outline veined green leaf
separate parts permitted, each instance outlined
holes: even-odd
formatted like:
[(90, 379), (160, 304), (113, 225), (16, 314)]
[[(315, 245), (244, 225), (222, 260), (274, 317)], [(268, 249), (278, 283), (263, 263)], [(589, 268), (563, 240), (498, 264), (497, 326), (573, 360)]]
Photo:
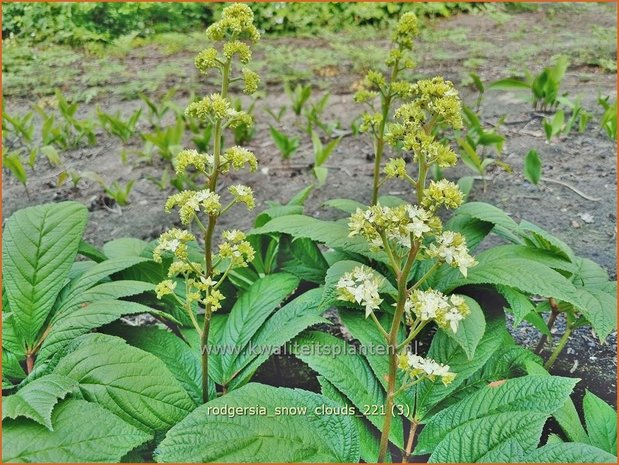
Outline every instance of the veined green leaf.
[(449, 365), (451, 371), (456, 373), (456, 378), (452, 383), (446, 386), (439, 382), (432, 383), (425, 381), (415, 386), (409, 395), (412, 403), (416, 398), (417, 414), (420, 419), (425, 419), (435, 406), (446, 398), (472, 375), (482, 368), (491, 356), (501, 347), (508, 336), (502, 319), (487, 322), (486, 332), (478, 345), (473, 360), (469, 360), (464, 351), (457, 342), (442, 332), (438, 332), (434, 337), (427, 356), (441, 363)]
[[(295, 339), (291, 346), (296, 356), (307, 364), (331, 383), (339, 390), (363, 413), (367, 413), (367, 406), (385, 406), (386, 395), (381, 385), (363, 356), (354, 353), (352, 347), (344, 341), (328, 334), (316, 332), (308, 332)], [(399, 447), (403, 447), (403, 437), (402, 418), (394, 415), (390, 436), (390, 440)], [(370, 412), (367, 416), (370, 422), (378, 428), (382, 428), (384, 417), (377, 412)]]
[(609, 405), (601, 399), (588, 391), (584, 395), (583, 407), (586, 425), (591, 444), (613, 455), (617, 453), (617, 412)]
[(75, 258), (87, 219), (87, 208), (76, 202), (63, 202), (61, 203), (40, 205), (19, 210), (8, 219), (3, 235), (3, 272), (5, 289), (8, 295), (9, 304), (14, 311), (15, 328), (27, 346), (32, 346), (51, 309)]
[(505, 286), (497, 286), (497, 290), (504, 296), (507, 301), (514, 316), (514, 326), (518, 326), (522, 322), (525, 317), (535, 310), (535, 307), (529, 298), (524, 294), (512, 288)]
[[(154, 457), (159, 462), (278, 462), (285, 463), (308, 462), (357, 462), (359, 458), (359, 439), (352, 420), (349, 416), (329, 415), (319, 415), (321, 406), (334, 407), (338, 405), (324, 397), (307, 391), (273, 387), (252, 383), (201, 406), (170, 430), (158, 447)], [(294, 415), (285, 409), (295, 409)]]
[(229, 384), (235, 375), (234, 362), (242, 351), (266, 320), (282, 302), (288, 296), (295, 290), (299, 283), (299, 279), (295, 276), (287, 273), (279, 273), (265, 276), (254, 283), (235, 303), (226, 321), (219, 343), (222, 352), (219, 357), (213, 358), (215, 363), (219, 362), (223, 378), (220, 384)]
[(416, 453), (429, 453), (451, 432), (474, 420), (504, 412), (530, 412), (543, 413), (549, 415), (561, 407), (572, 391), (578, 380), (551, 376), (526, 376), (508, 380), (496, 387), (488, 386), (480, 389), (461, 401), (441, 411), (432, 417), (422, 431), (419, 437)]
[(51, 421), (52, 411), (55, 405), (68, 394), (77, 389), (78, 385), (76, 381), (70, 378), (53, 374), (49, 374), (37, 379), (27, 384), (16, 393), (2, 398), (2, 419), (9, 418), (14, 419), (20, 417), (27, 417), (46, 427), (48, 430), (53, 431), (53, 426)]
[[(181, 339), (167, 330), (153, 326), (148, 327), (125, 327), (119, 332), (115, 330), (115, 334), (121, 336), (131, 345), (154, 355), (165, 363), (170, 372), (185, 389), (196, 404), (202, 403), (201, 379), (201, 367), (200, 352), (190, 346)], [(209, 388), (209, 398), (215, 398), (215, 384), (211, 382)]]
[(16, 462), (31, 463), (36, 462), (59, 463), (92, 462), (117, 462), (128, 452), (150, 439), (151, 435), (132, 426), (99, 405), (81, 400), (65, 400), (54, 409), (51, 422), (55, 431), (50, 431), (43, 426), (32, 421), (23, 419), (7, 421), (3, 426), (3, 462)]
[(574, 261), (576, 269), (572, 278), (573, 283), (578, 287), (605, 289), (608, 283), (609, 279), (608, 273), (596, 263), (591, 260), (586, 258), (576, 257)]
[(363, 239), (359, 237), (349, 237), (349, 228), (345, 223), (321, 220), (303, 215), (290, 215), (276, 218), (275, 218), (260, 228), (256, 228), (250, 231), (249, 235), (272, 233), (284, 233), (292, 235), (294, 237), (302, 237), (311, 239), (317, 242), (323, 243), (330, 247), (337, 249), (342, 249), (348, 252), (360, 254), (375, 259), (384, 263), (388, 262), (386, 255), (382, 252), (370, 252), (367, 242)]
[(323, 318), (319, 316), (321, 312), (319, 306), (322, 295), (322, 290), (318, 288), (306, 292), (285, 305), (266, 321), (251, 340), (250, 346), (238, 356), (234, 362), (233, 373), (238, 373), (230, 384), (230, 388), (235, 388), (248, 382), (254, 373), (273, 353), (304, 330), (313, 325), (328, 322)]
[(532, 183), (536, 185), (538, 184), (541, 177), (542, 169), (542, 164), (538, 154), (536, 150), (530, 150), (525, 157), (524, 166), (524, 174), (527, 179)]
[(604, 341), (610, 332), (617, 328), (617, 302), (616, 297), (600, 289), (577, 288), (577, 294), (581, 305), (577, 306), (580, 311), (587, 319), (591, 324), (600, 341)]
[(142, 240), (134, 238), (118, 238), (104, 244), (103, 251), (108, 258), (112, 259), (112, 258), (135, 257), (143, 256), (142, 254), (148, 246), (148, 243)]
[(78, 382), (82, 396), (87, 400), (98, 403), (127, 422), (147, 432), (166, 430), (179, 421), (195, 408), (195, 404), (180, 384), (172, 375), (161, 360), (153, 355), (128, 345), (120, 338), (99, 334), (84, 335), (77, 348), (62, 359), (54, 369), (54, 373), (74, 379)]
[(328, 267), (328, 265), (320, 249), (316, 243), (306, 238), (299, 238), (291, 240), (287, 237), (281, 237), (279, 247), (279, 258), (281, 270), (295, 275), (304, 280), (320, 284), (324, 281), (324, 277)]
[(472, 463), (476, 462), (493, 450), (503, 448), (506, 442), (513, 441), (519, 445), (523, 450), (533, 449), (538, 445), (542, 431), (548, 415), (543, 413), (521, 412), (507, 412), (494, 414), (468, 422), (449, 432), (435, 448), (430, 456), (429, 463)]
[(486, 324), (483, 312), (478, 303), (473, 299), (467, 296), (462, 296), (465, 300), (471, 312), (460, 322), (456, 334), (450, 329), (442, 331), (456, 341), (464, 351), (470, 361), (473, 357), (477, 346), (485, 333)]
[[(370, 423), (357, 414), (352, 417), (359, 435), (360, 458), (367, 463), (371, 463), (377, 460), (379, 450), (379, 437)], [(359, 412), (350, 401), (342, 393), (323, 377), (319, 376), (318, 378), (321, 388), (322, 395), (330, 399), (340, 407), (346, 407), (357, 412)]]
[(154, 310), (141, 304), (133, 302), (117, 300), (103, 300), (85, 304), (72, 312), (65, 315), (53, 324), (39, 351), (37, 358), (37, 363), (47, 359), (57, 352), (61, 350), (77, 337), (87, 333), (91, 330), (112, 322), (125, 315), (154, 312)]
[(525, 457), (524, 463), (617, 463), (617, 458), (616, 456), (591, 445), (579, 443), (567, 443), (548, 444), (532, 452)]
[(72, 305), (72, 301), (84, 292), (102, 280), (115, 273), (147, 260), (147, 259), (139, 257), (121, 257), (107, 260), (97, 264), (91, 268), (79, 277), (75, 279), (66, 287), (61, 291), (61, 302), (58, 308), (58, 312), (62, 312), (66, 307)]

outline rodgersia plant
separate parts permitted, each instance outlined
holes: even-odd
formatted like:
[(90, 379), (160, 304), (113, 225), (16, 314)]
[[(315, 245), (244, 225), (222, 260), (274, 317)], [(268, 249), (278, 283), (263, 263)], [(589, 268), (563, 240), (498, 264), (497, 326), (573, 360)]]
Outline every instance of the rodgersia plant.
[(398, 100), (408, 97), (411, 91), (411, 84), (399, 78), (403, 71), (414, 68), (414, 62), (410, 56), (414, 39), (419, 33), (418, 20), (414, 13), (410, 12), (401, 16), (392, 36), (392, 48), (385, 62), (390, 72), (386, 75), (374, 70), (370, 71), (365, 78), (364, 89), (358, 91), (354, 97), (356, 102), (365, 104), (369, 110), (363, 116), (363, 121), (359, 128), (363, 132), (371, 132), (374, 142), (374, 175), (372, 195), (372, 205), (377, 203), (380, 184), (380, 169), (386, 142), (386, 128), (390, 118), (393, 104)]
[[(388, 345), (389, 365), (384, 421), (379, 449), (378, 463), (385, 460), (388, 445), (395, 398), (401, 393), (421, 382), (440, 380), (446, 385), (452, 382), (456, 375), (449, 366), (410, 352), (409, 345), (429, 323), (434, 322), (438, 327), (455, 334), (461, 321), (471, 312), (463, 297), (456, 295), (446, 296), (442, 292), (424, 287), (427, 279), (443, 264), (456, 268), (466, 277), (468, 269), (476, 264), (475, 259), (469, 255), (465, 239), (461, 234), (443, 230), (441, 221), (436, 212), (440, 206), (457, 207), (461, 201), (453, 187), (449, 186), (449, 196), (435, 185), (430, 185), (427, 196), (422, 196), (422, 205), (403, 204), (393, 207), (388, 207), (377, 204), (365, 210), (359, 209), (351, 216), (349, 224), (350, 236), (362, 235), (373, 252), (383, 252), (388, 258), (388, 264), (397, 284), (397, 295), (391, 324), (384, 327), (376, 314), (381, 308), (383, 300), (379, 294), (383, 279), (376, 277), (372, 269), (363, 266), (355, 268), (341, 277), (337, 284), (337, 299), (364, 306), (366, 318), (370, 316)], [(410, 281), (411, 272), (416, 261), (426, 262), (427, 270), (418, 280)], [(403, 323), (408, 328), (406, 337), (402, 342), (399, 338)], [(405, 373), (404, 381), (398, 386), (397, 368)], [(421, 175), (416, 182), (422, 182)]]
[[(219, 218), (239, 203), (252, 210), (255, 204), (252, 189), (243, 185), (230, 185), (226, 195), (219, 195), (219, 177), (229, 172), (246, 168), (253, 172), (257, 166), (256, 157), (250, 151), (238, 146), (226, 148), (222, 146), (222, 134), (225, 129), (253, 123), (250, 115), (243, 111), (236, 110), (228, 96), (231, 85), (240, 80), (243, 84), (243, 91), (248, 94), (254, 93), (259, 83), (259, 76), (246, 66), (251, 60), (251, 44), (259, 40), (260, 35), (253, 23), (253, 14), (249, 7), (236, 3), (224, 9), (220, 20), (209, 27), (206, 32), (208, 39), (222, 45), (202, 50), (195, 59), (195, 65), (203, 75), (214, 73), (221, 77), (221, 92), (211, 94), (198, 101), (190, 103), (186, 110), (186, 116), (207, 121), (213, 128), (212, 153), (200, 153), (195, 150), (183, 150), (175, 158), (176, 172), (181, 175), (191, 168), (205, 176), (206, 184), (202, 190), (186, 190), (171, 196), (164, 205), (167, 212), (177, 209), (184, 229), (172, 229), (162, 234), (153, 254), (154, 260), (161, 262), (163, 254), (174, 255), (167, 278), (156, 287), (157, 297), (172, 295), (186, 312), (200, 338), (203, 401), (208, 402), (208, 337), (212, 315), (220, 308), (224, 296), (220, 288), (232, 270), (246, 266), (254, 259), (254, 250), (241, 231), (231, 230), (222, 232), (222, 240), (216, 248), (215, 229)], [(192, 260), (188, 251), (190, 243), (196, 240), (196, 234), (203, 238), (203, 261)], [(200, 324), (196, 312), (197, 308), (204, 308), (204, 321)]]

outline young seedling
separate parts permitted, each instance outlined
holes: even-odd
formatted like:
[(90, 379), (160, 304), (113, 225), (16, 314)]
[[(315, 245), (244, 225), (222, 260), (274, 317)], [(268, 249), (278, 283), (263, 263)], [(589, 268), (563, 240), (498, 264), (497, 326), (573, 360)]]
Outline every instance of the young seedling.
[[(248, 166), (253, 172), (258, 164), (253, 153), (238, 146), (225, 149), (222, 145), (222, 135), (225, 128), (234, 128), (242, 124), (249, 125), (253, 121), (246, 112), (235, 110), (228, 95), (231, 83), (242, 80), (245, 94), (254, 94), (259, 83), (259, 76), (246, 66), (237, 73), (236, 62), (247, 65), (252, 57), (249, 42), (256, 42), (261, 35), (253, 24), (253, 12), (244, 4), (235, 4), (224, 8), (221, 19), (207, 28), (207, 36), (212, 42), (223, 43), (221, 48), (212, 47), (199, 52), (194, 64), (203, 75), (215, 73), (221, 77), (221, 91), (189, 104), (186, 110), (187, 117), (203, 120), (213, 127), (212, 153), (200, 153), (195, 150), (183, 150), (175, 156), (176, 175), (183, 176), (191, 166), (208, 180), (202, 190), (183, 191), (170, 197), (166, 203), (166, 212), (178, 209), (181, 222), (186, 229), (173, 229), (163, 233), (153, 254), (155, 260), (161, 262), (164, 255), (174, 257), (167, 278), (157, 286), (157, 297), (171, 295), (186, 313), (200, 339), (202, 401), (209, 402), (209, 355), (207, 347), (212, 315), (221, 307), (224, 297), (222, 285), (233, 269), (245, 267), (253, 260), (254, 250), (240, 230), (223, 231), (223, 241), (216, 253), (214, 242), (215, 227), (220, 217), (237, 204), (244, 204), (249, 210), (255, 206), (252, 189), (242, 185), (233, 185), (228, 188), (231, 200), (223, 205), (217, 183), (223, 174)], [(196, 237), (190, 228), (196, 228), (203, 239), (203, 261), (197, 261), (188, 255), (188, 246)], [(204, 309), (203, 322), (199, 321), (196, 311), (198, 306)], [(179, 284), (184, 287), (184, 292), (175, 292)]]
[(289, 83), (285, 81), (284, 86), (285, 91), (289, 98), (291, 102), (291, 107), (295, 115), (299, 116), (302, 114), (304, 106), (311, 96), (312, 92), (312, 88), (311, 85), (305, 85), (297, 84), (294, 89), (291, 88)]
[(147, 118), (152, 128), (161, 128), (164, 117), (170, 110), (174, 111), (174, 106), (172, 99), (176, 94), (178, 90), (177, 88), (172, 88), (162, 97), (160, 101), (156, 102), (143, 93), (139, 94), (140, 99), (145, 103), (148, 110)]
[(142, 138), (146, 143), (144, 150), (149, 159), (152, 158), (153, 150), (155, 147), (163, 160), (171, 161), (176, 154), (182, 149), (183, 138), (185, 125), (183, 119), (178, 117), (174, 125), (159, 129), (155, 129), (152, 133), (146, 134), (142, 134)]
[[(470, 108), (463, 106), (464, 125), (468, 128), (464, 136), (457, 137), (456, 140), (461, 149), (461, 157), (464, 164), (472, 170), (481, 176), (484, 193), (487, 189), (486, 174), (487, 168), (493, 164), (495, 164), (507, 171), (511, 171), (511, 167), (502, 161), (500, 158), (505, 140), (504, 136), (500, 134), (495, 130), (487, 130), (483, 128), (481, 121), (477, 114)], [(487, 148), (493, 147), (496, 157), (488, 157)]]
[(279, 108), (279, 110), (275, 111), (274, 109), (268, 108), (265, 111), (278, 123), (280, 123), (284, 115), (286, 114), (288, 107), (284, 105)]
[[(361, 132), (370, 132), (373, 138), (374, 146), (374, 172), (373, 176), (372, 205), (377, 204), (379, 188), (381, 184), (380, 174), (385, 145), (386, 128), (391, 116), (391, 110), (393, 103), (399, 99), (407, 98), (411, 93), (411, 84), (397, 79), (402, 71), (414, 68), (414, 63), (409, 54), (413, 46), (413, 40), (419, 33), (417, 18), (414, 13), (410, 12), (402, 15), (392, 36), (392, 48), (384, 64), (390, 69), (388, 77), (377, 71), (370, 71), (365, 78), (365, 89), (358, 91), (355, 95), (355, 102), (366, 104), (370, 112), (363, 114), (363, 122), (360, 127)], [(374, 106), (377, 99), (381, 102), (379, 107)]]
[(10, 140), (11, 147), (6, 147), (9, 149), (18, 142), (21, 142), (20, 146), (29, 147), (33, 142), (34, 130), (35, 128), (33, 118), (34, 113), (31, 111), (26, 113), (21, 116), (10, 116), (3, 108), (2, 117), (3, 140), (14, 133), (16, 140)]
[(97, 115), (103, 129), (109, 134), (118, 137), (122, 142), (126, 143), (135, 133), (137, 128), (137, 124), (141, 115), (142, 109), (139, 109), (132, 113), (125, 121), (119, 111), (112, 115), (104, 112), (97, 108)]
[(608, 96), (604, 98), (598, 98), (598, 103), (604, 110), (600, 123), (600, 128), (604, 130), (609, 138), (613, 140), (617, 140), (617, 105), (616, 101), (612, 104), (609, 100)]
[(526, 89), (531, 92), (531, 102), (535, 110), (547, 112), (556, 110), (559, 101), (561, 84), (569, 64), (569, 59), (565, 56), (559, 56), (555, 61), (555, 65), (545, 68), (539, 75), (533, 76), (529, 71), (525, 71), (525, 79), (515, 78), (507, 78), (496, 81), (487, 87), (491, 89), (504, 89), (511, 90)]
[(103, 177), (96, 173), (91, 171), (81, 173), (82, 177), (89, 179), (99, 184), (107, 196), (114, 201), (120, 206), (126, 206), (129, 202), (129, 197), (135, 183), (134, 179), (130, 180), (123, 186), (118, 180), (114, 180), (111, 184), (108, 184)]
[(271, 135), (275, 143), (279, 150), (281, 155), (284, 160), (289, 160), (296, 152), (299, 146), (300, 139), (297, 137), (290, 137), (271, 126), (270, 129)]
[(557, 137), (559, 135), (565, 131), (565, 113), (563, 110), (559, 110), (553, 115), (552, 119), (544, 118), (542, 122), (547, 142), (551, 142), (553, 138)]
[(538, 153), (534, 150), (530, 150), (525, 157), (524, 164), (524, 174), (525, 178), (529, 180), (532, 184), (537, 185), (541, 179), (542, 169), (542, 163)]
[(328, 173), (328, 169), (323, 165), (331, 155), (334, 149), (337, 147), (341, 140), (341, 138), (334, 139), (324, 146), (318, 134), (314, 131), (312, 131), (311, 136), (313, 146), (314, 162), (313, 173), (318, 182), (318, 187), (321, 187), (325, 184)]
[(20, 157), (19, 152), (6, 152), (3, 148), (2, 153), (2, 166), (8, 170), (24, 187), (26, 191), (28, 198), (30, 198), (30, 194), (27, 186), (28, 176), (22, 162)]

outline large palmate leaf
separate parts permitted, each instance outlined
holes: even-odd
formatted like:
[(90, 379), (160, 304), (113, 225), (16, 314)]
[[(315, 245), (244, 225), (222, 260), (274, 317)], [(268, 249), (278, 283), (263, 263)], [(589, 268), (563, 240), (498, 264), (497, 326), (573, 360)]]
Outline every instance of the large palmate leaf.
[(556, 444), (548, 444), (528, 454), (522, 462), (529, 463), (617, 463), (617, 458), (616, 456), (598, 448), (587, 444), (579, 443), (558, 443)]
[(473, 463), (478, 461), (488, 453), (504, 446), (506, 442), (514, 441), (524, 450), (534, 449), (538, 445), (542, 431), (548, 415), (543, 413), (527, 412), (509, 412), (507, 413), (497, 413), (470, 421), (449, 432), (439, 444), (435, 447), (429, 460), (430, 463)]
[(577, 381), (576, 379), (547, 376), (527, 376), (508, 380), (495, 387), (490, 385), (480, 389), (461, 401), (441, 411), (432, 417), (421, 432), (416, 449), (416, 453), (430, 453), (451, 432), (474, 420), (498, 413), (505, 412), (533, 412), (550, 414), (561, 407), (572, 391)]
[(2, 397), (2, 419), (11, 418), (26, 417), (31, 419), (44, 426), (51, 431), (53, 427), (51, 420), (52, 410), (57, 403), (68, 394), (74, 391), (77, 387), (77, 382), (73, 379), (57, 375), (51, 374), (37, 379), (26, 385), (15, 394)]
[(148, 432), (165, 430), (179, 421), (195, 408), (195, 404), (180, 384), (173, 376), (160, 359), (151, 354), (130, 346), (120, 338), (99, 334), (90, 334), (83, 336), (77, 348), (62, 359), (55, 368), (54, 373), (74, 379), (78, 382), (80, 391), (85, 399), (98, 403), (131, 424)]
[(588, 391), (584, 395), (583, 406), (585, 421), (589, 438), (592, 445), (612, 454), (617, 454), (617, 413), (613, 408), (601, 399)]
[(9, 218), (3, 233), (2, 272), (9, 303), (14, 313), (15, 328), (22, 338), (26, 346), (31, 347), (50, 312), (60, 289), (64, 286), (67, 275), (75, 258), (87, 219), (87, 208), (81, 204), (74, 202), (64, 202), (55, 204), (46, 204), (19, 210)]
[(53, 324), (38, 354), (37, 363), (47, 359), (65, 347), (76, 338), (94, 329), (110, 323), (125, 315), (155, 312), (155, 310), (138, 303), (118, 300), (102, 300), (80, 306), (74, 311), (66, 315)]
[(230, 384), (230, 388), (235, 388), (243, 384), (247, 383), (256, 370), (268, 359), (270, 355), (277, 352), (279, 348), (310, 326), (321, 323), (325, 323), (329, 321), (319, 316), (320, 312), (319, 306), (322, 295), (322, 290), (317, 288), (303, 294), (285, 305), (266, 321), (251, 340), (247, 348), (235, 360), (233, 366), (233, 372), (238, 373)]
[(227, 319), (221, 334), (221, 338), (218, 343), (221, 350), (221, 356), (213, 359), (214, 363), (220, 362), (223, 379), (217, 381), (221, 384), (228, 384), (235, 375), (234, 363), (238, 356), (265, 321), (282, 302), (288, 296), (295, 290), (300, 280), (296, 276), (286, 273), (278, 273), (265, 276), (254, 283), (235, 303)]
[(36, 462), (59, 463), (92, 462), (117, 462), (128, 452), (150, 439), (151, 435), (132, 426), (99, 405), (81, 400), (65, 400), (54, 409), (51, 421), (55, 429), (51, 432), (46, 427), (27, 419), (10, 420), (3, 424), (3, 443), (2, 452), (3, 462), (18, 462), (29, 463)]
[[(297, 357), (306, 363), (344, 394), (355, 406), (358, 410), (366, 415), (370, 422), (378, 428), (382, 428), (384, 417), (378, 409), (385, 404), (386, 398), (385, 392), (365, 358), (361, 355), (354, 353), (354, 348), (342, 340), (328, 334), (316, 332), (307, 332), (298, 337), (291, 345), (293, 351)], [(394, 416), (390, 436), (391, 441), (402, 448), (403, 437), (402, 419), (398, 416)], [(377, 406), (376, 412), (367, 406)]]
[[(357, 462), (359, 458), (359, 439), (351, 417), (343, 415), (321, 415), (320, 410), (323, 406), (336, 407), (335, 403), (320, 395), (306, 391), (274, 387), (251, 383), (224, 396), (201, 406), (170, 430), (157, 449), (155, 457), (158, 462), (278, 462), (283, 463), (306, 462)], [(284, 409), (294, 409), (293, 413)]]

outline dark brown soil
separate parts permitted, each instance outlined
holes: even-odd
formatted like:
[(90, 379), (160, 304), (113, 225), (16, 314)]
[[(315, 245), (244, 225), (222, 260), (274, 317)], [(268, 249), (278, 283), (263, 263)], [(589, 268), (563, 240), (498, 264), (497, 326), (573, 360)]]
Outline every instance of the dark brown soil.
[[(430, 77), (441, 74), (459, 84), (474, 69), (485, 83), (527, 69), (537, 72), (551, 63), (551, 57), (564, 53), (572, 58), (562, 90), (572, 98), (580, 96), (583, 106), (594, 115), (584, 134), (573, 133), (547, 144), (541, 125), (541, 118), (520, 95), (505, 91), (488, 91), (480, 111), (486, 126), (494, 125), (505, 114), (507, 123), (498, 129), (508, 138), (502, 159), (514, 168), (513, 174), (491, 168), (486, 193), (477, 181), (470, 199), (488, 202), (506, 210), (517, 220), (524, 218), (552, 232), (569, 244), (578, 254), (595, 260), (616, 277), (616, 144), (598, 129), (601, 109), (597, 103), (598, 94), (616, 100), (616, 74), (599, 67), (599, 57), (613, 61), (616, 54), (614, 35), (595, 41), (602, 31), (616, 31), (616, 4), (571, 4), (562, 6), (542, 5), (535, 11), (508, 14), (498, 10), (430, 22), (418, 47), (419, 66), (414, 75)], [(105, 206), (99, 185), (83, 179), (76, 190), (67, 185), (57, 188), (54, 184), (60, 168), (52, 168), (41, 159), (30, 176), (30, 199), (16, 179), (4, 173), (2, 211), (4, 219), (25, 206), (67, 199), (81, 201), (92, 208), (86, 238), (97, 246), (122, 236), (152, 239), (174, 223), (174, 217), (164, 213), (162, 206), (170, 192), (160, 190), (148, 178), (159, 177), (166, 163), (155, 157), (152, 165), (130, 155), (127, 165), (120, 162), (121, 149), (140, 150), (143, 144), (136, 135), (127, 145), (99, 130), (97, 145), (61, 153), (66, 163), (79, 171), (97, 171), (106, 181), (138, 179), (127, 207)], [(311, 182), (312, 144), (301, 128), (304, 122), (288, 112), (279, 126), (286, 132), (302, 135), (301, 146), (289, 164), (282, 161), (267, 128), (275, 122), (264, 110), (290, 104), (277, 78), (277, 68), (269, 64), (265, 50), (316, 50), (329, 58), (330, 40), (323, 38), (265, 38), (257, 55), (267, 72), (266, 97), (256, 103), (257, 133), (247, 147), (255, 152), (261, 164), (257, 173), (232, 175), (229, 182), (242, 182), (252, 187), (257, 195), (257, 212), (270, 200), (284, 202)], [(369, 202), (372, 176), (372, 148), (369, 138), (347, 134), (330, 159), (327, 186), (315, 191), (307, 202), (307, 214), (327, 217), (334, 213), (320, 206), (329, 198), (348, 198)], [(339, 122), (345, 132), (361, 109), (351, 101), (354, 83), (362, 77), (350, 47), (369, 54), (388, 46), (379, 34), (370, 40), (349, 39), (348, 61), (339, 62), (335, 50), (332, 58), (335, 77), (317, 66), (307, 66), (302, 62), (284, 64), (313, 76), (316, 96), (326, 87), (333, 92), (324, 119)], [(573, 338), (554, 370), (583, 378), (592, 391), (615, 403), (616, 381), (616, 332), (602, 345), (584, 330)], [(153, 95), (160, 95), (171, 85), (179, 86), (178, 105), (185, 104), (192, 89), (199, 95), (213, 90), (201, 84), (192, 68), (194, 50), (169, 53), (161, 46), (147, 45), (134, 49), (119, 60), (125, 67), (125, 81), (136, 79), (164, 61), (171, 70)], [(543, 160), (543, 177), (564, 182), (597, 201), (588, 200), (562, 185), (543, 181), (538, 188), (522, 178), (523, 157), (531, 149), (537, 149)], [(120, 111), (126, 115), (142, 104), (135, 93), (133, 99), (123, 99), (107, 91), (80, 109), (81, 115), (94, 114), (95, 103), (109, 113)], [(37, 89), (20, 94), (7, 87), (5, 101), (8, 113), (23, 113), (37, 101)], [(221, 226), (252, 227), (253, 217), (240, 211), (224, 218)], [(525, 345), (534, 346), (537, 333), (526, 325), (513, 331)], [(84, 91), (85, 75), (66, 81), (64, 92)], [(411, 195), (405, 185), (395, 183), (385, 186), (383, 194)], [(475, 173), (460, 165), (444, 174), (451, 179)], [(459, 86), (464, 101), (472, 104), (476, 94), (469, 87)], [(79, 65), (86, 67), (92, 58), (85, 54)], [(143, 119), (139, 130), (151, 131)], [(579, 365), (571, 372), (576, 359)]]

